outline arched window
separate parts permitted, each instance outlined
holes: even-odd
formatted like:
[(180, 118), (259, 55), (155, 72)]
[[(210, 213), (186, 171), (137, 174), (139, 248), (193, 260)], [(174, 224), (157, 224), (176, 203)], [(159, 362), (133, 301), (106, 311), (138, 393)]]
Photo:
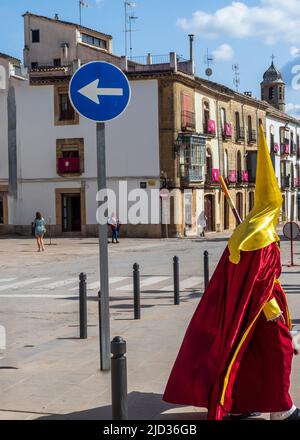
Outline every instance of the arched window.
[(254, 135), (252, 127), (252, 119), (251, 115), (248, 115), (247, 122), (248, 122), (247, 126), (248, 124), (248, 142), (251, 143), (254, 139)]
[(290, 154), (294, 154), (295, 153), (294, 140), (294, 133), (295, 132), (291, 131), (290, 142)]
[(235, 114), (235, 121), (236, 129), (239, 130), (240, 128), (240, 114), (241, 113), (237, 112)]
[(207, 148), (206, 159), (206, 179), (207, 183), (210, 183), (212, 180), (213, 159), (211, 150), (209, 149), (211, 148)]
[(204, 133), (207, 134), (208, 132), (208, 122), (210, 119), (210, 106), (208, 101), (203, 101), (203, 121)]
[(239, 150), (237, 153), (237, 180), (240, 184), (242, 181), (242, 158), (241, 153)]
[(291, 187), (294, 188), (295, 186), (295, 168), (293, 162), (291, 165)]
[(225, 178), (228, 178), (229, 174), (229, 169), (228, 156), (228, 152), (226, 149), (224, 152), (224, 168)]
[(248, 115), (248, 128), (249, 132), (252, 131), (252, 119), (251, 115)]
[(254, 192), (252, 191), (250, 192), (249, 193), (249, 212), (253, 209), (254, 205)]
[(270, 146), (271, 152), (274, 152), (275, 140), (274, 127), (275, 126), (271, 125), (269, 131), (270, 129)]
[(241, 219), (242, 221), (243, 219), (243, 194), (239, 192), (239, 193), (236, 194), (236, 208), (238, 212)]
[(271, 100), (275, 99), (274, 98), (274, 87), (270, 87), (269, 90), (269, 95), (268, 99)]
[(222, 107), (221, 110), (221, 118), (222, 130), (224, 131), (225, 126), (226, 122), (226, 112), (225, 108)]
[(236, 141), (241, 140), (241, 131), (240, 118), (240, 114), (241, 113), (237, 112), (235, 114), (235, 120), (236, 136)]

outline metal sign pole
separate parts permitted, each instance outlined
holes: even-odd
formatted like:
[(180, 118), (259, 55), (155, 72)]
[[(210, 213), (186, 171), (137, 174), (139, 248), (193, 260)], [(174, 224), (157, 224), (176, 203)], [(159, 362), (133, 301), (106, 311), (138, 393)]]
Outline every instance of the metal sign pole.
[[(109, 305), (109, 285), (108, 262), (108, 241), (107, 224), (99, 224), (99, 249), (100, 253), (99, 257), (100, 267), (100, 303), (99, 324), (100, 346), (100, 365), (102, 371), (110, 370), (111, 361), (110, 358), (110, 328)], [(105, 123), (97, 123), (97, 171), (98, 191), (106, 189), (106, 165), (105, 142)], [(100, 205), (106, 202), (99, 202)]]
[[(71, 78), (69, 86), (69, 95), (70, 101), (73, 107), (79, 114), (88, 119), (97, 123), (96, 127), (97, 159), (97, 177), (98, 191), (107, 190), (106, 179), (105, 128), (104, 122), (113, 120), (120, 116), (126, 109), (130, 101), (131, 94), (131, 90), (129, 82), (126, 76), (121, 69), (109, 63), (102, 61), (91, 61), (78, 68)], [(99, 247), (100, 289), (98, 302), (99, 310), (99, 328), (100, 360), (101, 370), (110, 370), (111, 365), (110, 350), (110, 328), (109, 305), (109, 285), (108, 262), (108, 241), (107, 220), (104, 223), (99, 225)], [(99, 203), (100, 208), (107, 201), (105, 200)]]

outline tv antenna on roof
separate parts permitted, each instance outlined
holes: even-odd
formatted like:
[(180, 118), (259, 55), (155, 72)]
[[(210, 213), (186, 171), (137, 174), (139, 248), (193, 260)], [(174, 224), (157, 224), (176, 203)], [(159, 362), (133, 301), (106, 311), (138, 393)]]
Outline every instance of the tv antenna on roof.
[(239, 90), (240, 80), (240, 76), (239, 65), (237, 64), (233, 64), (232, 67), (232, 69), (234, 73), (234, 77), (233, 82), (236, 88), (237, 93)]
[(204, 59), (204, 63), (206, 64), (207, 68), (206, 67), (205, 73), (208, 79), (209, 79), (210, 75), (211, 77), (213, 73), (211, 66), (213, 63), (214, 59), (212, 55), (210, 53), (209, 55), (209, 50), (207, 48), (207, 53)]
[[(136, 7), (136, 3), (132, 1), (125, 0), (124, 2), (125, 18), (125, 55), (127, 58), (128, 54), (128, 39), (127, 35), (129, 31), (130, 33), (130, 35), (132, 31), (131, 28), (131, 20), (135, 19), (133, 18), (137, 19), (137, 17), (134, 17), (134, 13), (129, 13), (129, 8), (134, 8)], [(130, 29), (128, 29), (128, 24), (129, 26)], [(130, 36), (131, 39), (131, 35)]]
[(132, 25), (132, 21), (134, 21), (138, 19), (138, 17), (137, 17), (133, 14), (129, 16), (129, 28), (130, 44), (130, 59), (132, 59), (132, 31), (133, 33)]
[(84, 0), (79, 0), (79, 22), (81, 27), (82, 23), (82, 8), (88, 8), (89, 6), (89, 4)]

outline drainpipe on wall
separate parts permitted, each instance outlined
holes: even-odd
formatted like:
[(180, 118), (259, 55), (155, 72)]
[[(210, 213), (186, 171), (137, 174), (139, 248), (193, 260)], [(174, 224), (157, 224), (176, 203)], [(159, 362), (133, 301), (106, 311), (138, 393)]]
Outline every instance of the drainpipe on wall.
[[(223, 158), (224, 160), (223, 149), (223, 145), (222, 130), (220, 113), (219, 104), (219, 99), (220, 95), (218, 93), (216, 101), (216, 108), (217, 130), (218, 148), (219, 160), (220, 174), (223, 175), (224, 171), (224, 163)], [(219, 228), (220, 232), (222, 229), (222, 225), (221, 227), (222, 222), (221, 197), (222, 192), (219, 188), (218, 192), (219, 212)]]
[(16, 109), (15, 90), (13, 86), (9, 86), (7, 98), (7, 109), (8, 123), (7, 127), (8, 133), (8, 149), (9, 171), (9, 195), (16, 199), (17, 199), (18, 188), (17, 181), (17, 147), (16, 124)]

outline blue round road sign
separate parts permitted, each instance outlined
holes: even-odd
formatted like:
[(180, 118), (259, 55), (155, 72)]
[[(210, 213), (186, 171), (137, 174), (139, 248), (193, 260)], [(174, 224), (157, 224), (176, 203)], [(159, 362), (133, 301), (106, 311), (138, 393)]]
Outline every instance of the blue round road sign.
[(122, 71), (117, 67), (109, 63), (102, 61), (93, 61), (82, 66), (77, 70), (71, 79), (69, 89), (69, 94), (70, 100), (75, 110), (83, 116), (94, 121), (103, 122), (115, 119), (124, 112), (130, 101), (131, 91), (128, 79)]

